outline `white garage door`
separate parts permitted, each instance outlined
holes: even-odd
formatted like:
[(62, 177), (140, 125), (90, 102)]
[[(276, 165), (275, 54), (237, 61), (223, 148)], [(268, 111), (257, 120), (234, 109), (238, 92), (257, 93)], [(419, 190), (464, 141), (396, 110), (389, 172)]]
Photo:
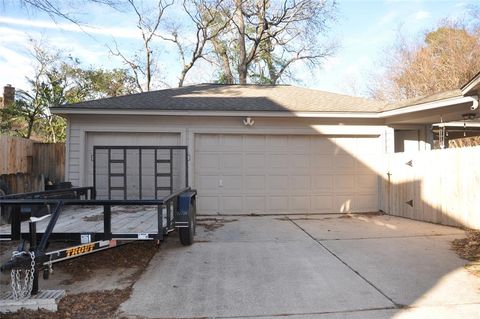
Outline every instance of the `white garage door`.
[(197, 134), (195, 138), (194, 183), (199, 195), (198, 208), (200, 213), (210, 214), (214, 213), (235, 214), (268, 213), (329, 213), (359, 211), (378, 211), (377, 167), (380, 150), (379, 137), (334, 137), (286, 135), (241, 135)]
[[(87, 133), (86, 139), (87, 149), (85, 162), (87, 167), (87, 176), (86, 180), (88, 185), (93, 185), (93, 146), (163, 146), (180, 145), (180, 134), (174, 133), (130, 133), (96, 132), (94, 133)], [(139, 188), (135, 183), (138, 178), (138, 170), (132, 171), (127, 167), (127, 179), (131, 180), (128, 185)], [(153, 150), (150, 158), (147, 155), (142, 158), (143, 165), (153, 166)], [(106, 192), (106, 185), (97, 185), (97, 192), (100, 197)], [(144, 183), (154, 184), (153, 180), (153, 176), (143, 176)], [(138, 155), (132, 154), (129, 159), (133, 165), (138, 167), (138, 163), (132, 162), (138, 159)], [(138, 197), (138, 191), (128, 190), (130, 197)], [(118, 192), (118, 194), (113, 194), (111, 198), (123, 198), (123, 192)], [(106, 172), (106, 161), (103, 162), (104, 167), (103, 171)], [(123, 185), (123, 181), (118, 181), (119, 186)], [(120, 153), (120, 159), (124, 157)], [(153, 193), (152, 189), (149, 193)], [(97, 167), (98, 170), (98, 162)]]

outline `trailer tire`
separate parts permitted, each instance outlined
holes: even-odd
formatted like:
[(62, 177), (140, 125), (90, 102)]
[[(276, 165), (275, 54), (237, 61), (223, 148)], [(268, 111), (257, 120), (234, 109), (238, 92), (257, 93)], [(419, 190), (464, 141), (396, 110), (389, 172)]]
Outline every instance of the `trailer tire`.
[(192, 205), (193, 219), (193, 234), (195, 237), (196, 233), (196, 202), (194, 197), (192, 200), (191, 207)]
[(189, 211), (188, 216), (188, 227), (180, 228), (179, 229), (179, 235), (181, 244), (185, 246), (192, 245), (194, 240), (195, 226), (195, 207), (193, 203), (190, 203)]
[[(3, 208), (0, 204), (0, 224), (7, 224), (11, 223), (11, 215), (12, 207), (10, 206), (3, 206)], [(2, 180), (0, 180), (0, 197), (3, 196), (10, 194), (10, 191), (7, 184)]]

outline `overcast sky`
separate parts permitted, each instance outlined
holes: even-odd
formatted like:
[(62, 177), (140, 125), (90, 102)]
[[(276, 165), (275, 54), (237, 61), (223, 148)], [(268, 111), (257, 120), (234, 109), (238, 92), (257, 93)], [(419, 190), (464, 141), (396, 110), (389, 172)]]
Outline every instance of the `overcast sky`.
[[(337, 16), (338, 21), (331, 25), (330, 36), (340, 45), (334, 56), (325, 60), (321, 68), (315, 70), (313, 74), (300, 64), (295, 67), (296, 85), (339, 93), (365, 95), (364, 87), (371, 73), (376, 71), (386, 48), (393, 44), (399, 27), (407, 38), (414, 38), (436, 26), (441, 19), (463, 19), (467, 14), (467, 7), (472, 4), (478, 4), (478, 0), (425, 0), (377, 0), (373, 1), (351, 0), (339, 0)], [(45, 39), (51, 45), (69, 52), (73, 56), (79, 58), (83, 65), (105, 68), (123, 67), (121, 61), (109, 55), (107, 45), (112, 46), (115, 39), (124, 52), (139, 46), (138, 35), (134, 18), (117, 11), (98, 5), (83, 5), (73, 11), (74, 16), (86, 23), (82, 30), (76, 25), (60, 19), (55, 22), (45, 14), (27, 9), (18, 5), (18, 0), (4, 0), (0, 5), (0, 85), (11, 84), (16, 87), (27, 88), (25, 78), (32, 75), (32, 58), (30, 53), (28, 39)], [(177, 83), (178, 67), (175, 47), (164, 45), (158, 49), (167, 53), (161, 63), (163, 80), (170, 86), (174, 87)], [(210, 72), (205, 72), (205, 68), (198, 68), (187, 76), (186, 84), (208, 82), (212, 80)]]

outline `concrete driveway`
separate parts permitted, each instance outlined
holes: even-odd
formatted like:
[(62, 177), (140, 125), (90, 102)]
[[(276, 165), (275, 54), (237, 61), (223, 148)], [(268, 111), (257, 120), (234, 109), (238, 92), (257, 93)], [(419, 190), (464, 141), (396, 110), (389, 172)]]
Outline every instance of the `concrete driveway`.
[(350, 217), (339, 215), (317, 216), (239, 217), (200, 217), (196, 243), (189, 247), (182, 247), (176, 238), (170, 238), (161, 251), (152, 260), (147, 270), (135, 285), (131, 298), (121, 306), (121, 314), (133, 318), (196, 318), (200, 317), (217, 318), (336, 318), (480, 318), (480, 279), (462, 268), (466, 262), (458, 258), (450, 248), (450, 241), (464, 236), (463, 230), (388, 216), (357, 215)]

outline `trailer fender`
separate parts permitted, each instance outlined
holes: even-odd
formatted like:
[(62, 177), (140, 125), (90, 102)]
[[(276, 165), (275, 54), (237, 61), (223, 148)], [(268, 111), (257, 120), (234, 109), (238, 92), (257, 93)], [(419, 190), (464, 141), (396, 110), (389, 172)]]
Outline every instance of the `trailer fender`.
[(178, 207), (177, 216), (181, 218), (182, 219), (186, 217), (188, 218), (188, 216), (190, 209), (190, 204), (195, 202), (196, 191), (188, 191), (179, 195), (178, 200)]
[(178, 199), (178, 208), (177, 215), (175, 220), (176, 228), (178, 228), (180, 241), (182, 245), (191, 245), (194, 240), (196, 221), (196, 205), (195, 201), (196, 191), (188, 191), (181, 194)]

